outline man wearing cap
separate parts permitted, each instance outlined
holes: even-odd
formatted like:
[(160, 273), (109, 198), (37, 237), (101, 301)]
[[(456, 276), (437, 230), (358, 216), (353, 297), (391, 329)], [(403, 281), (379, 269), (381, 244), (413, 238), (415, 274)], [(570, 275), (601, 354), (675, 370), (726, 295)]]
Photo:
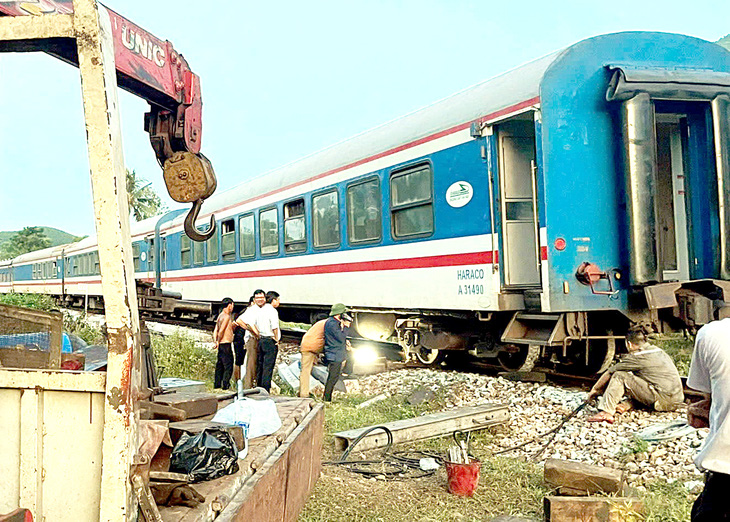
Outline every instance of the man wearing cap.
[(338, 303), (332, 306), (329, 319), (326, 320), (324, 326), (324, 362), (328, 368), (328, 377), (325, 386), (323, 399), (329, 402), (332, 398), (332, 393), (335, 385), (340, 377), (343, 363), (346, 359), (347, 351), (347, 340), (348, 330), (352, 322), (352, 318), (344, 304)]

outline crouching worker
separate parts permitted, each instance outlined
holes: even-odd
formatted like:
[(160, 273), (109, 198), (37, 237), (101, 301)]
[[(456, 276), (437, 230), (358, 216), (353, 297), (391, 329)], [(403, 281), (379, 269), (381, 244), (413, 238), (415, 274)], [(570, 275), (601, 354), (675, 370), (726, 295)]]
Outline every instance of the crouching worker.
[(352, 322), (352, 318), (349, 314), (347, 308), (343, 305), (338, 303), (331, 308), (330, 317), (325, 323), (324, 330), (324, 336), (325, 340), (324, 347), (324, 362), (328, 368), (328, 374), (323, 397), (324, 401), (331, 401), (334, 388), (341, 375), (342, 367), (347, 355), (347, 340), (348, 330)]
[(641, 325), (630, 329), (626, 337), (628, 354), (604, 373), (594, 385), (588, 396), (589, 401), (603, 393), (598, 402), (598, 413), (588, 418), (589, 422), (603, 422), (613, 423), (615, 412), (623, 413), (631, 408), (630, 403), (621, 403), (624, 395), (657, 411), (672, 411), (682, 404), (684, 399), (679, 373), (671, 358), (663, 350), (647, 342), (647, 333)]
[[(302, 338), (300, 346), (301, 358), (301, 367), (299, 396), (304, 398), (309, 397), (311, 372), (315, 362), (323, 350), (325, 342), (325, 324), (328, 320), (328, 318), (319, 321), (312, 325)], [(332, 306), (332, 310), (341, 305), (344, 310), (344, 305), (337, 304)]]

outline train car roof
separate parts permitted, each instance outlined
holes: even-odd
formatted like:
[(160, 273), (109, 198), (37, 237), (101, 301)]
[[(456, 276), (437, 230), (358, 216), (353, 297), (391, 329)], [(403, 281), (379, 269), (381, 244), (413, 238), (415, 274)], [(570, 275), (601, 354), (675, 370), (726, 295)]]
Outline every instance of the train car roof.
[(39, 250), (34, 251), (20, 255), (12, 260), (13, 264), (22, 264), (41, 260), (46, 261), (55, 256), (59, 256), (63, 250), (67, 245), (58, 245)]
[[(299, 185), (375, 156), (386, 153), (403, 144), (408, 144), (470, 122), (479, 120), (524, 102), (539, 98), (542, 80), (549, 68), (572, 49), (593, 40), (607, 37), (630, 40), (639, 36), (662, 39), (668, 44), (690, 39), (710, 45), (714, 44), (688, 36), (668, 33), (642, 32), (625, 32), (598, 36), (586, 39), (468, 88), (423, 108), (340, 142), (313, 154), (273, 170), (212, 197), (204, 203), (200, 216), (205, 217), (211, 213), (230, 208), (278, 191), (283, 188)], [(170, 221), (170, 226), (180, 226), (185, 216), (180, 216)], [(585, 45), (579, 52), (584, 52)]]
[[(410, 143), (497, 112), (538, 96), (540, 81), (546, 70), (563, 51), (557, 51), (468, 88), (425, 107), (352, 137), (298, 160), (268, 172), (209, 198), (202, 207), (201, 216), (245, 202), (252, 197), (270, 193), (284, 187), (303, 183), (312, 178), (347, 166), (388, 151), (398, 144)], [(173, 220), (170, 226), (179, 226), (184, 220), (184, 215)]]

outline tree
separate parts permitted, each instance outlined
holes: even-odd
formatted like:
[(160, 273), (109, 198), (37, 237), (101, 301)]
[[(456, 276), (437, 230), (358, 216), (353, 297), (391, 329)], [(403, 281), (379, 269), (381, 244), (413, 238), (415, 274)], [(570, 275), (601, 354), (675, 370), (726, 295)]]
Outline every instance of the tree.
[(45, 233), (43, 228), (39, 227), (25, 227), (0, 246), (0, 258), (5, 259), (12, 258), (30, 252), (50, 247), (51, 245), (51, 240)]
[(159, 196), (145, 179), (137, 176), (135, 171), (126, 169), (126, 181), (129, 207), (136, 221), (140, 221), (147, 218), (158, 215), (165, 211), (166, 207)]

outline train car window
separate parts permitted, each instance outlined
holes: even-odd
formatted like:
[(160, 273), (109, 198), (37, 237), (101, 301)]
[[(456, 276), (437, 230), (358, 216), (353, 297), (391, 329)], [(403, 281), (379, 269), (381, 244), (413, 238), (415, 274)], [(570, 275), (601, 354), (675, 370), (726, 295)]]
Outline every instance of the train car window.
[(432, 173), (430, 165), (422, 165), (403, 171), (394, 173), (390, 180), (392, 227), (394, 238), (400, 238), (427, 235), (433, 232), (433, 214)]
[(134, 272), (138, 272), (141, 270), (140, 257), (140, 253), (141, 249), (139, 243), (133, 243), (132, 247)]
[(270, 255), (277, 254), (279, 250), (278, 216), (276, 207), (271, 209), (261, 210), (259, 216), (260, 239), (261, 255)]
[(204, 262), (204, 250), (203, 252), (204, 245), (202, 242), (192, 241), (193, 253), (193, 261), (195, 265), (202, 265)]
[(255, 256), (255, 245), (254, 214), (247, 214), (239, 218), (240, 250), (240, 258), (250, 258)]
[(306, 250), (305, 206), (303, 198), (295, 201), (289, 202), (284, 205), (284, 237), (285, 253), (291, 253), (301, 252)]
[(99, 255), (98, 251), (93, 253), (94, 269), (94, 274), (99, 276), (100, 272), (100, 262)]
[(381, 204), (381, 193), (378, 179), (372, 179), (348, 186), (347, 191), (347, 204), (348, 238), (351, 243), (374, 241), (378, 240), (382, 237)]
[(180, 242), (180, 249), (181, 267), (190, 267), (192, 258), (191, 253), (191, 241), (189, 237), (182, 232)]
[(326, 193), (318, 194), (313, 196), (312, 202), (313, 241), (316, 248), (338, 247), (340, 243), (339, 210), (338, 194), (335, 189)]
[(36, 279), (38, 278), (37, 273), (37, 264), (35, 263), (33, 264), (32, 265), (32, 279)]
[(218, 235), (216, 232), (211, 238), (206, 241), (207, 249), (207, 259), (208, 263), (218, 263), (219, 259)]
[(80, 275), (80, 257), (82, 256), (77, 255), (73, 257), (73, 275)]
[(225, 261), (230, 261), (235, 260), (236, 256), (235, 247), (235, 223), (234, 218), (221, 222), (221, 243), (222, 259)]

